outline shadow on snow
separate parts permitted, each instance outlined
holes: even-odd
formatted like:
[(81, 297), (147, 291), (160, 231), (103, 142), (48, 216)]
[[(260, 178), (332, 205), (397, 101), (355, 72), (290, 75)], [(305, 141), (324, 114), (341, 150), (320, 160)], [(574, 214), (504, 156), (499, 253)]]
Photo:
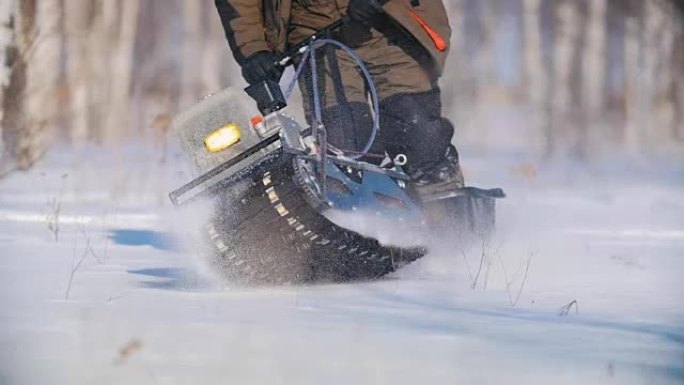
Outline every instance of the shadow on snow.
[(150, 268), (146, 269), (128, 270), (128, 273), (155, 279), (139, 282), (141, 287), (157, 289), (185, 291), (205, 291), (213, 288), (211, 282), (196, 272), (190, 269), (176, 268)]
[(149, 230), (117, 229), (110, 231), (109, 237), (116, 245), (135, 246), (149, 246), (157, 250), (177, 252), (182, 250), (180, 244), (171, 234)]

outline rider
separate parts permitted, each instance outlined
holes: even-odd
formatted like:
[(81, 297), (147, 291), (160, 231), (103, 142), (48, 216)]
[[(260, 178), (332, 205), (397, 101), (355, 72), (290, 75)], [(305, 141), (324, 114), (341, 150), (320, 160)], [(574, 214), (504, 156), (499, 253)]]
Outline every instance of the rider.
[[(450, 26), (442, 0), (386, 0), (383, 6), (379, 0), (215, 0), (216, 5), (231, 48), (246, 81), (252, 85), (266, 79), (278, 80), (282, 74), (276, 63), (279, 54), (343, 17), (348, 16), (342, 28), (332, 36), (353, 48), (371, 73), (380, 99), (380, 129), (370, 154), (407, 155), (406, 170), (419, 192), (427, 194), (464, 186), (457, 153), (451, 142), (454, 132), (452, 124), (442, 116), (438, 79), (444, 66), (449, 46)], [(367, 87), (355, 62), (344, 52), (330, 48), (318, 50), (318, 84), (324, 109), (323, 121), (331, 145), (347, 150), (360, 151), (369, 136), (373, 119), (368, 100)], [(311, 81), (309, 72), (299, 79), (308, 119), (312, 120), (310, 109)], [(363, 159), (370, 161), (375, 159), (372, 155)]]

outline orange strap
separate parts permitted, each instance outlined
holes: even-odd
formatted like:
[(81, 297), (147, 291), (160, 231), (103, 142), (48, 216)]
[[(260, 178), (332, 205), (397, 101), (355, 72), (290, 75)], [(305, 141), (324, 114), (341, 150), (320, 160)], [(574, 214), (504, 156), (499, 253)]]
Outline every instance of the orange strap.
[(433, 41), (435, 48), (441, 52), (447, 51), (448, 46), (447, 42), (435, 31), (416, 13), (412, 9), (408, 8), (408, 12), (414, 19), (425, 31)]

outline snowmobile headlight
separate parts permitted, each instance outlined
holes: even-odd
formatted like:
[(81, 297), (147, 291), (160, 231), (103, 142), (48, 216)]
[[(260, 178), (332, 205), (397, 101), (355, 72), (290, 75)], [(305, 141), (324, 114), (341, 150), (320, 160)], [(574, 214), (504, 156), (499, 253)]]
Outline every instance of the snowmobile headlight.
[(211, 153), (216, 153), (226, 149), (240, 141), (241, 136), (240, 127), (232, 123), (224, 126), (207, 135), (204, 141), (204, 144), (207, 150)]

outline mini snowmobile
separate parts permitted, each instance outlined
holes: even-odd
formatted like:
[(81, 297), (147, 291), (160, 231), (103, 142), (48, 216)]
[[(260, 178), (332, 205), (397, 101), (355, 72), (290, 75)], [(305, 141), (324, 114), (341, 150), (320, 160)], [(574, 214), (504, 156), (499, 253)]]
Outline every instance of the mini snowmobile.
[[(310, 65), (311, 79), (316, 79), (316, 50), (331, 45), (348, 52), (361, 68), (368, 84), (374, 116), (374, 128), (363, 153), (371, 147), (379, 126), (378, 100), (371, 76), (353, 50), (339, 42), (328, 38), (330, 30), (340, 26), (336, 23), (293, 48), (279, 60), (279, 66), (296, 66), (294, 78), (284, 94), (277, 82), (265, 81), (242, 90), (228, 89), (206, 98), (177, 117), (172, 125), (197, 175), (195, 179), (169, 194), (172, 203), (178, 207), (203, 198), (210, 198), (214, 204), (214, 216), (206, 227), (219, 270), (231, 279), (248, 283), (273, 284), (374, 279), (385, 275), (425, 255), (429, 251), (420, 236), (393, 245), (332, 220), (337, 214), (374, 218), (388, 226), (397, 226), (407, 234), (463, 232), (480, 235), (491, 233), (495, 222), (495, 200), (505, 196), (501, 189), (486, 190), (466, 187), (428, 197), (417, 195), (402, 168), (407, 159), (401, 156), (386, 160), (380, 167), (329, 146), (322, 120), (318, 87), (313, 86), (314, 122), (305, 126), (286, 114), (287, 99), (304, 67)], [(254, 100), (259, 112), (254, 114)]]

